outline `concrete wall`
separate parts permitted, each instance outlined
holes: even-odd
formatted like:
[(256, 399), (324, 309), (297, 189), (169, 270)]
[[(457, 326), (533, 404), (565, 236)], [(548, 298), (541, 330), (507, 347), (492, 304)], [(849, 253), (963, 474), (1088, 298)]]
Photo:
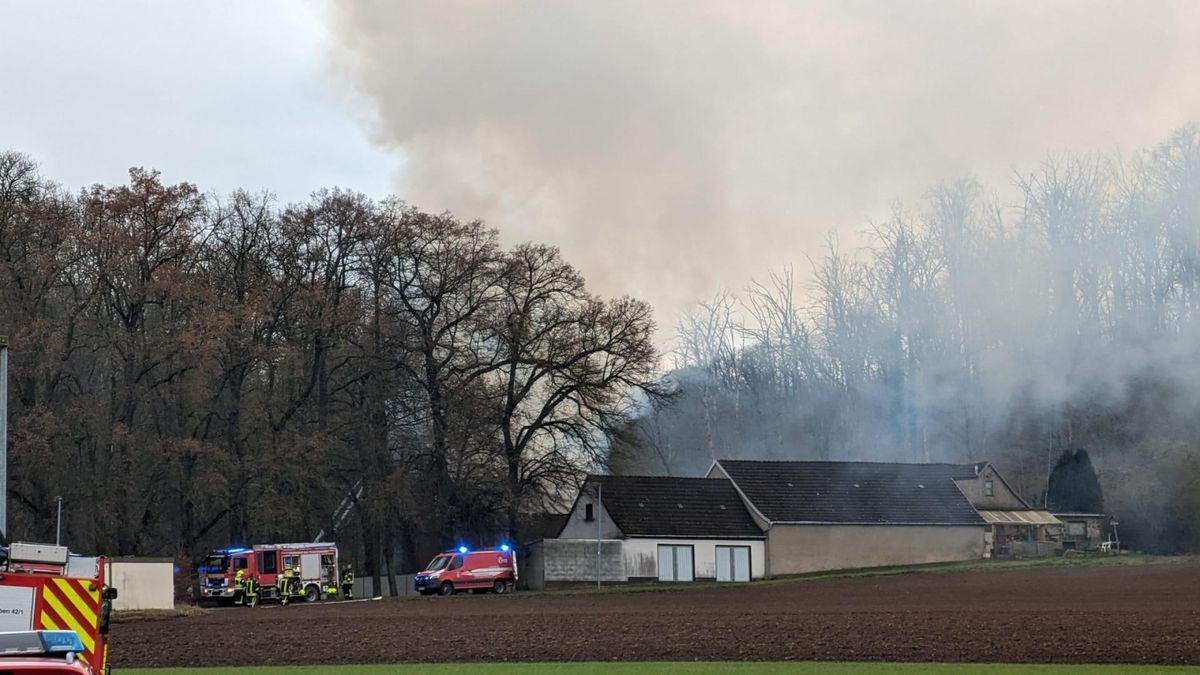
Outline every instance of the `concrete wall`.
[(536, 541), (521, 548), (518, 553), (518, 589), (541, 590), (545, 588), (545, 549), (543, 541)]
[(175, 604), (174, 563), (170, 558), (118, 558), (109, 560), (107, 572), (107, 585), (117, 589), (118, 597), (113, 602), (114, 611), (154, 609), (173, 609)]
[(600, 521), (600, 539), (622, 539), (624, 535), (604, 508), (597, 508), (596, 484), (587, 484), (574, 504), (563, 530), (559, 536), (560, 539), (586, 539), (590, 538), (595, 541), (597, 534), (597, 524), (594, 520), (590, 522), (586, 521), (586, 504), (594, 504), (593, 513)]
[[(981, 510), (1021, 510), (1027, 508), (1021, 500), (1007, 485), (1000, 477), (993, 467), (989, 465), (974, 479), (955, 481), (960, 489), (974, 507)], [(985, 482), (991, 480), (993, 488), (993, 496), (987, 496)]]
[(623, 551), (626, 576), (633, 578), (657, 578), (657, 548), (659, 544), (689, 545), (693, 547), (693, 557), (696, 579), (715, 579), (716, 575), (715, 551), (717, 546), (750, 546), (751, 578), (760, 580), (765, 574), (765, 546), (763, 540), (670, 539), (630, 538), (624, 541)]
[[(355, 598), (369, 598), (374, 596), (374, 583), (371, 575), (360, 576), (356, 575), (353, 591)], [(396, 575), (397, 585), (396, 596), (414, 596), (419, 594), (414, 589), (413, 575)], [(390, 597), (391, 593), (387, 575), (381, 575), (381, 597)], [(339, 582), (338, 589), (338, 598), (341, 598), (341, 588)]]
[[(595, 581), (597, 573), (597, 541), (583, 539), (544, 539), (541, 544), (542, 562), (529, 564), (531, 568), (542, 567), (542, 582), (533, 579), (527, 581), (532, 588), (538, 583)], [(601, 582), (622, 582), (627, 580), (622, 552), (622, 541), (601, 540), (600, 568)]]
[(978, 559), (984, 555), (984, 526), (820, 525), (776, 525), (767, 532), (768, 575), (775, 576), (825, 570), (858, 568)]

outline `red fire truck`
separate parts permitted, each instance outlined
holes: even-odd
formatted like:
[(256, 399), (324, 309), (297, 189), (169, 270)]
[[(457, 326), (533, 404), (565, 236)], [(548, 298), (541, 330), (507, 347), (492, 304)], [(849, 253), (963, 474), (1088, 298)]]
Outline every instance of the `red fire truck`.
[(0, 633), (0, 673), (7, 675), (97, 675), (88, 663), (79, 659), (78, 655), (83, 653), (84, 647), (77, 633), (72, 630), (53, 631), (48, 630)]
[[(338, 549), (335, 544), (327, 543), (260, 544), (249, 548), (234, 548), (214, 551), (206, 561), (201, 573), (201, 599), (226, 604), (233, 604), (241, 598), (244, 590), (237, 585), (237, 574), (241, 571), (243, 581), (256, 583), (258, 601), (276, 601), (303, 600), (312, 602), (337, 593), (339, 577)], [(294, 580), (290, 584), (285, 581), (289, 569)]]
[(514, 590), (518, 576), (516, 557), (510, 546), (503, 545), (498, 548), (473, 551), (464, 546), (455, 551), (444, 552), (435, 557), (423, 571), (414, 576), (415, 590), (424, 595), (429, 594), (451, 595), (460, 590), (489, 590), (498, 594)]
[(8, 548), (6, 558), (0, 564), (0, 633), (40, 630), (57, 631), (75, 631), (83, 648), (80, 655), (94, 674), (107, 674), (108, 636), (111, 601), (117, 597), (117, 590), (106, 586), (107, 560), (103, 557), (87, 557), (70, 554), (66, 547), (42, 544), (14, 543)]

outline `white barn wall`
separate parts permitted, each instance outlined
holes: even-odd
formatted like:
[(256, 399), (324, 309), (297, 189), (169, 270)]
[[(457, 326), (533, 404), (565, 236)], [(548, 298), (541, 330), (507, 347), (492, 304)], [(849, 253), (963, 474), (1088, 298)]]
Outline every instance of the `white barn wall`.
[[(602, 506), (602, 494), (601, 500), (597, 500), (594, 486), (589, 486), (577, 499), (558, 538), (563, 539), (590, 539), (594, 541), (597, 536), (598, 524), (600, 530), (599, 534), (601, 539), (619, 539), (625, 535), (616, 525), (606, 508)], [(593, 505), (593, 514), (600, 522), (586, 520), (586, 507), (589, 503)]]
[(693, 557), (695, 569), (695, 579), (715, 579), (716, 575), (715, 551), (717, 546), (750, 546), (751, 579), (762, 579), (765, 575), (765, 548), (763, 540), (721, 539), (664, 539), (640, 538), (626, 538), (623, 543), (626, 576), (630, 578), (657, 578), (657, 548), (659, 544), (674, 545), (689, 545), (693, 547)]
[(156, 609), (174, 609), (174, 562), (169, 559), (133, 559), (109, 559), (107, 573), (109, 586), (117, 589), (118, 596), (113, 602), (114, 611)]
[(828, 570), (931, 563), (978, 559), (983, 558), (985, 526), (946, 526), (774, 524), (768, 532), (770, 560), (769, 571), (772, 576)]

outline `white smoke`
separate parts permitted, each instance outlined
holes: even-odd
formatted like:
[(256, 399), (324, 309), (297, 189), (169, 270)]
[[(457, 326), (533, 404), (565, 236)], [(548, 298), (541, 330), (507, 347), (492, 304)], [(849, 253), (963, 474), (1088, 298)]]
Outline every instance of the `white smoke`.
[(599, 291), (631, 294), (651, 300), (667, 325), (678, 311), (721, 286), (739, 288), (751, 275), (816, 252), (826, 231), (839, 227), (851, 242), (869, 218), (885, 215), (887, 199), (917, 199), (928, 185), (971, 172), (990, 184), (1004, 183), (1012, 166), (1028, 165), (1049, 149), (1142, 148), (1200, 113), (1200, 89), (1193, 84), (1200, 67), (1200, 5), (1188, 2), (1126, 3), (1092, 2), (734, 2), (379, 2), (335, 3), (333, 67), (374, 104), (376, 142), (405, 156), (397, 192), (421, 207), (487, 219), (511, 241), (534, 238), (559, 245)]

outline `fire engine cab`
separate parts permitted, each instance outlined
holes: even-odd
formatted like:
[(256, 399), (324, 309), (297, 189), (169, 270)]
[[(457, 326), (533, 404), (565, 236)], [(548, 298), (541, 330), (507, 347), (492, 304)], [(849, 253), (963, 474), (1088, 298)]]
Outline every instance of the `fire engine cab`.
[(437, 555), (425, 569), (414, 577), (414, 588), (423, 595), (432, 594), (451, 595), (460, 590), (489, 590), (498, 594), (514, 590), (518, 576), (515, 552), (507, 544), (498, 548), (473, 551), (464, 546), (454, 551), (450, 551)]
[[(89, 557), (70, 554), (66, 547), (42, 544), (14, 543), (5, 551), (0, 566), (0, 634), (39, 631), (47, 633), (36, 638), (47, 652), (58, 650), (78, 655), (90, 673), (107, 674), (108, 634), (112, 600), (117, 597), (117, 590), (106, 586), (107, 559), (103, 557)], [(79, 648), (65, 649), (63, 637), (50, 634), (62, 631), (77, 634)], [(13, 648), (33, 656), (35, 638), (8, 638), (23, 643)], [(25, 672), (6, 662), (0, 662), (0, 672)], [(64, 658), (55, 657), (60, 667)], [(49, 672), (73, 672), (68, 669)]]
[(78, 655), (83, 652), (83, 644), (77, 633), (72, 630), (55, 631), (43, 630), (0, 633), (0, 673), (7, 675), (93, 675), (93, 671), (86, 661), (79, 660)]
[(245, 588), (238, 585), (238, 572), (244, 583), (254, 582), (258, 601), (275, 601), (286, 602), (292, 600), (316, 601), (337, 592), (339, 568), (337, 546), (329, 543), (260, 544), (249, 548), (234, 548), (214, 551), (206, 561), (201, 574), (201, 599), (230, 605), (241, 599)]

